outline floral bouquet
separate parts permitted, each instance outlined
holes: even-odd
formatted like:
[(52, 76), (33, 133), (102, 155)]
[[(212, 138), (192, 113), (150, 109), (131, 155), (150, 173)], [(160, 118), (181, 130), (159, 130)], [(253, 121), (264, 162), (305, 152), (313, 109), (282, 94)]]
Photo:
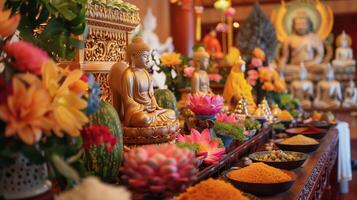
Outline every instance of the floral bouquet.
[(247, 81), (253, 88), (253, 92), (257, 98), (257, 102), (261, 102), (261, 101), (265, 96), (269, 102), (269, 103), (273, 103), (279, 101), (280, 95), (286, 92), (286, 87), (287, 87), (286, 83), (282, 77), (278, 73), (276, 70), (270, 67), (264, 66), (262, 60), (257, 58), (253, 58), (250, 64), (248, 65), (249, 67), (246, 72)]
[(3, 148), (0, 152), (0, 169), (13, 165), (21, 154), (32, 164), (47, 164), (51, 176), (56, 176), (61, 183), (79, 182), (79, 176), (76, 171), (71, 168), (69, 164), (77, 169), (80, 175), (84, 175), (79, 158), (81, 154), (82, 142), (81, 131), (88, 121), (88, 115), (96, 111), (99, 107), (99, 86), (92, 75), (86, 75), (80, 69), (72, 70), (59, 68), (46, 52), (28, 42), (22, 41), (10, 41), (18, 23), (18, 14), (8, 19), (16, 23), (11, 29), (7, 27), (6, 31), (0, 31), (1, 39), (1, 59), (3, 67), (0, 77), (0, 144)]

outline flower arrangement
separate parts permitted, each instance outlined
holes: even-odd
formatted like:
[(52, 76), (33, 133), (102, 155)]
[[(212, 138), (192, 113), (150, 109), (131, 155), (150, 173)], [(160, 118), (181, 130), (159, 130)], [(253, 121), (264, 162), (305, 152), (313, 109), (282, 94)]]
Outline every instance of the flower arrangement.
[(192, 112), (196, 114), (197, 115), (215, 115), (221, 111), (223, 104), (223, 97), (222, 97), (218, 95), (204, 95), (194, 94), (189, 96), (189, 102), (188, 106)]
[(205, 129), (201, 133), (195, 129), (191, 128), (191, 134), (189, 135), (183, 135), (179, 134), (177, 138), (177, 141), (183, 143), (194, 144), (198, 144), (199, 146), (197, 153), (197, 155), (205, 155), (203, 162), (206, 164), (213, 164), (219, 161), (223, 156), (225, 152), (225, 148), (220, 148), (219, 140), (215, 139), (211, 137), (209, 129)]
[(162, 65), (169, 67), (173, 67), (177, 65), (180, 65), (182, 62), (181, 58), (181, 54), (175, 52), (171, 52), (169, 53), (165, 53), (161, 55), (160, 60)]
[(254, 93), (257, 98), (257, 102), (259, 102), (264, 98), (262, 97), (267, 97), (269, 103), (273, 103), (278, 101), (280, 95), (286, 92), (287, 85), (282, 77), (278, 73), (276, 70), (270, 67), (264, 66), (265, 56), (264, 52), (263, 53), (261, 50), (253, 52), (253, 57), (246, 72), (247, 81), (253, 88)]
[[(99, 93), (99, 85), (95, 83), (93, 75), (85, 75), (80, 69), (72, 70), (59, 68), (45, 51), (26, 41), (9, 42), (12, 32), (0, 32), (2, 39), (0, 47), (3, 52), (1, 60), (5, 67), (0, 75), (0, 88), (5, 89), (0, 91), (0, 143), (2, 147), (0, 155), (0, 168), (12, 165), (19, 155), (24, 155), (32, 164), (42, 164), (46, 163), (49, 167), (50, 176), (56, 176), (60, 183), (67, 184), (70, 180), (79, 181), (79, 175), (69, 165), (67, 161), (81, 169), (81, 163), (78, 159), (81, 152), (81, 130), (88, 121), (87, 114), (94, 112), (98, 109)], [(17, 18), (18, 14), (9, 18), (10, 21)], [(84, 170), (79, 170), (80, 175), (84, 174)]]

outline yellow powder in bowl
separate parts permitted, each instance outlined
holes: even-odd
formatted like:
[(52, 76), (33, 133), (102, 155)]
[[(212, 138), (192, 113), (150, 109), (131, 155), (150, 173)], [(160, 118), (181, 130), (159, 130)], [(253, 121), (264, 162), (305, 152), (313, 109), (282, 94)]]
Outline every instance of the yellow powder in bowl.
[(318, 144), (318, 142), (314, 139), (300, 134), (295, 136), (294, 136), (286, 139), (281, 142), (281, 144), (292, 145), (309, 145)]
[(272, 183), (279, 183), (291, 181), (292, 177), (281, 170), (270, 166), (260, 162), (257, 163), (253, 163), (250, 165), (241, 169), (231, 171), (226, 175), (230, 178), (241, 182), (252, 183), (263, 183), (267, 184)]
[(176, 199), (177, 200), (216, 200), (220, 199), (229, 200), (248, 200), (248, 198), (244, 196), (243, 195), (240, 191), (230, 184), (224, 181), (220, 180), (213, 179), (209, 179), (201, 182), (187, 189), (187, 191), (179, 195)]

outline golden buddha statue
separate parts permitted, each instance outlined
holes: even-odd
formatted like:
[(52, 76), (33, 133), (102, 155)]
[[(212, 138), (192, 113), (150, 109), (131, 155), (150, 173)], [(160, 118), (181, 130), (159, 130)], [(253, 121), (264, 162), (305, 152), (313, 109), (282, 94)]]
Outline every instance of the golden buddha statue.
[(342, 96), (341, 86), (339, 82), (335, 80), (334, 79), (334, 71), (331, 65), (329, 63), (328, 68), (328, 72), (326, 78), (326, 80), (323, 80), (319, 81), (316, 87), (316, 97), (314, 100), (313, 104), (314, 108), (323, 109), (332, 109), (339, 108), (341, 104)]
[(245, 79), (244, 76), (245, 66), (245, 62), (241, 59), (240, 55), (237, 62), (236, 60), (236, 63), (234, 63), (228, 76), (224, 87), (223, 96), (224, 100), (229, 104), (230, 108), (230, 109), (234, 109), (239, 101), (239, 100), (244, 98), (247, 102), (247, 107), (250, 114), (252, 114), (254, 111), (256, 107), (253, 96), (252, 95), (252, 88)]
[(203, 47), (200, 47), (194, 52), (193, 57), (193, 65), (195, 69), (195, 70), (191, 78), (191, 92), (192, 94), (197, 93), (201, 95), (204, 95), (212, 93), (211, 89), (210, 88), (210, 84), (208, 75), (206, 71), (208, 67), (209, 61), (209, 55), (205, 50)]
[(300, 69), (300, 63), (303, 62), (309, 73), (308, 79), (320, 80), (326, 75), (327, 69), (327, 65), (323, 63), (324, 53), (324, 46), (323, 41), (320, 36), (313, 32), (313, 25), (311, 20), (305, 11), (297, 12), (293, 19), (293, 25), (292, 29), (293, 33), (287, 37), (283, 43), (282, 50), (282, 56), (280, 60), (280, 67), (287, 81), (291, 81), (297, 79)]
[(114, 64), (110, 72), (110, 76), (109, 80), (113, 95), (113, 104), (118, 111), (123, 122), (124, 142), (138, 144), (165, 142), (174, 138), (174, 135), (178, 127), (175, 112), (169, 109), (164, 109), (158, 106), (154, 95), (153, 82), (147, 70), (151, 65), (150, 49), (143, 41), (141, 37), (136, 37), (127, 48), (127, 56), (132, 65), (128, 66), (123, 63), (118, 63)]

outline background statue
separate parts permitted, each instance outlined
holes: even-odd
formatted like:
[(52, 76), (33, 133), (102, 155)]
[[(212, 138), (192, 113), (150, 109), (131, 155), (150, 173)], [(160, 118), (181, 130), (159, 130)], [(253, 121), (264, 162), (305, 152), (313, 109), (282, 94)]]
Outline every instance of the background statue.
[(159, 38), (155, 32), (154, 32), (157, 26), (157, 20), (155, 16), (153, 15), (152, 10), (153, 9), (149, 8), (146, 15), (144, 19), (143, 25), (142, 37), (145, 42), (146, 43), (153, 49), (158, 51), (160, 55), (161, 54), (165, 52), (172, 52), (174, 49), (173, 42), (171, 37), (168, 37), (165, 42), (166, 43), (161, 44)]
[(171, 134), (174, 134), (178, 127), (176, 119), (176, 115), (174, 111), (170, 109), (164, 109), (158, 106), (154, 95), (153, 82), (147, 70), (151, 65), (152, 60), (150, 57), (150, 47), (143, 42), (142, 38), (136, 37), (127, 48), (127, 54), (132, 66), (128, 66), (122, 63), (118, 63), (113, 66), (111, 70), (109, 80), (113, 95), (113, 102), (120, 115), (124, 125), (124, 141), (127, 143), (148, 143), (165, 142), (172, 139)]
[(322, 109), (330, 109), (339, 108), (341, 104), (342, 96), (341, 86), (339, 82), (335, 80), (334, 79), (334, 71), (331, 65), (329, 63), (328, 66), (328, 72), (326, 78), (326, 80), (323, 80), (319, 81), (316, 87), (316, 97), (314, 100), (313, 105), (315, 108)]
[(349, 83), (348, 87), (345, 89), (344, 96), (344, 100), (342, 106), (342, 107), (346, 108), (357, 107), (357, 88), (355, 87), (355, 83), (352, 79)]
[(206, 71), (208, 67), (209, 63), (209, 55), (205, 50), (203, 47), (200, 47), (194, 52), (193, 57), (193, 63), (195, 70), (191, 78), (191, 93), (198, 93), (202, 95), (208, 94), (212, 92), (210, 88), (210, 84), (208, 75)]
[(299, 66), (302, 61), (309, 72), (309, 79), (320, 79), (325, 76), (327, 68), (326, 64), (322, 64), (323, 59), (324, 55), (324, 48), (322, 39), (318, 35), (313, 32), (313, 25), (311, 20), (305, 11), (301, 11), (296, 13), (293, 19), (292, 28), (292, 34), (288, 36), (283, 43), (282, 50), (282, 56), (280, 60), (280, 66), (283, 71), (286, 80), (290, 81), (298, 78), (297, 75), (299, 74), (300, 68)]
[(308, 73), (305, 67), (303, 62), (301, 62), (300, 67), (300, 80), (295, 80), (291, 83), (290, 90), (293, 97), (299, 100), (301, 104), (301, 105), (304, 109), (311, 108), (312, 104), (311, 99), (310, 99), (313, 95), (314, 90), (313, 85), (313, 83), (309, 80), (307, 80), (307, 77)]
[(337, 48), (335, 52), (335, 58), (332, 62), (335, 72), (335, 76), (337, 80), (342, 80), (340, 81), (355, 79), (355, 70), (356, 72), (355, 66), (356, 62), (353, 58), (353, 50), (351, 49), (352, 41), (351, 37), (348, 35), (343, 31), (337, 38), (336, 40), (336, 44)]
[(209, 55), (213, 57), (220, 58), (224, 55), (223, 54), (220, 42), (219, 41), (217, 38), (217, 32), (214, 30), (216, 29), (212, 29), (204, 36), (203, 40), (204, 46)]

